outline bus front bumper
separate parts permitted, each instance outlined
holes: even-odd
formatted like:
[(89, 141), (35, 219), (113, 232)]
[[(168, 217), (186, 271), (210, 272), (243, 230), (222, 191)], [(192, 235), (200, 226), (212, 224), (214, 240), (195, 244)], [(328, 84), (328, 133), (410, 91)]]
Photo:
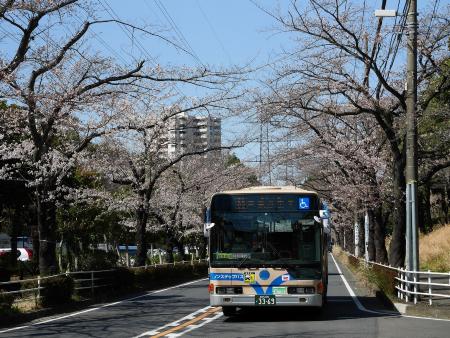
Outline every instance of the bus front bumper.
[[(322, 294), (308, 294), (302, 295), (297, 294), (295, 295), (276, 295), (276, 305), (267, 305), (262, 307), (281, 306), (301, 306), (322, 307)], [(236, 306), (240, 307), (249, 306), (256, 306), (261, 307), (260, 305), (255, 305), (255, 295), (224, 295), (210, 294), (210, 306)]]

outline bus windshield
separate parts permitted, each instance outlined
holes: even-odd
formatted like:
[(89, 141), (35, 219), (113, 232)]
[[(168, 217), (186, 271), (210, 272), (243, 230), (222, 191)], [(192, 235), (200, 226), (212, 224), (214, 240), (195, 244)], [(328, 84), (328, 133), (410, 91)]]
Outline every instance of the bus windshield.
[(268, 266), (280, 267), (285, 266), (292, 266), (317, 267), (321, 260), (321, 225), (314, 220), (315, 211), (297, 211), (295, 212), (217, 212), (213, 214), (213, 221), (215, 225), (211, 232), (211, 266), (219, 267)]

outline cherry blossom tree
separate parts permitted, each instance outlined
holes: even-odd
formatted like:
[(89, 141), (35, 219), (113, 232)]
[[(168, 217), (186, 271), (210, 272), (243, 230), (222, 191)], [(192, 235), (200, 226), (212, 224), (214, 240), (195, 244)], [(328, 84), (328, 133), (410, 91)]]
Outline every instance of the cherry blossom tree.
[[(294, 117), (306, 114), (309, 121), (318, 115), (328, 115), (338, 120), (349, 116), (373, 118), (382, 134), (382, 139), (389, 147), (389, 166), (391, 170), (394, 205), (393, 214), (394, 224), (390, 249), (390, 263), (395, 266), (403, 266), (405, 247), (405, 208), (404, 204), (405, 184), (405, 141), (404, 116), (406, 108), (404, 87), (405, 75), (400, 69), (404, 69), (401, 59), (402, 52), (397, 53), (396, 42), (396, 32), (381, 19), (376, 20), (364, 20), (365, 13), (372, 10), (350, 1), (340, 2), (328, 0), (311, 0), (301, 3), (293, 0), (287, 12), (265, 11), (277, 21), (281, 30), (290, 33), (295, 39), (295, 50), (276, 69), (272, 78), (266, 83), (272, 92), (265, 103), (276, 107), (280, 115), (289, 114)], [(442, 61), (446, 54), (449, 25), (447, 8), (439, 8), (432, 21), (428, 15), (424, 15), (420, 26), (419, 43), (419, 71), (418, 82), (419, 90), (429, 82), (435, 73), (444, 75), (439, 79), (435, 92), (424, 93), (418, 104), (419, 115), (422, 115), (434, 98), (449, 88), (448, 78), (442, 70)]]
[[(42, 275), (56, 272), (55, 240), (56, 226), (55, 217), (58, 200), (67, 195), (67, 189), (63, 183), (76, 164), (83, 160), (86, 148), (96, 139), (118, 130), (135, 130), (130, 119), (131, 126), (120, 125), (120, 117), (128, 114), (130, 98), (146, 96), (150, 99), (158, 96), (159, 100), (166, 95), (164, 83), (194, 83), (208, 88), (217, 84), (225, 93), (223, 82), (226, 77), (223, 73), (211, 72), (203, 68), (195, 69), (163, 69), (159, 66), (146, 66), (145, 60), (138, 61), (133, 65), (120, 65), (112, 58), (92, 48), (88, 32), (96, 25), (112, 23), (127, 24), (116, 20), (100, 20), (89, 14), (96, 11), (90, 2), (71, 0), (51, 1), (1, 1), (0, 21), (2, 38), (8, 39), (9, 51), (0, 55), (0, 98), (10, 104), (9, 125), (23, 129), (6, 132), (11, 133), (19, 132), (22, 136), (7, 143), (2, 143), (0, 149), (1, 177), (6, 179), (17, 176), (19, 171), (34, 193), (39, 235), (39, 265)], [(146, 30), (147, 34), (169, 41), (158, 35)], [(78, 16), (84, 17), (86, 21), (79, 23)]]
[(167, 152), (167, 142), (165, 138), (170, 128), (170, 120), (179, 114), (189, 112), (204, 112), (211, 114), (232, 110), (236, 99), (241, 95), (233, 92), (234, 84), (227, 90), (223, 90), (223, 85), (219, 92), (203, 98), (194, 100), (182, 99), (170, 105), (164, 103), (167, 97), (163, 97), (160, 102), (153, 97), (143, 96), (132, 102), (127, 103), (127, 111), (122, 113), (118, 121), (118, 125), (127, 127), (105, 138), (105, 148), (107, 152), (103, 154), (94, 162), (103, 163), (103, 172), (110, 175), (112, 182), (129, 187), (132, 191), (135, 201), (134, 205), (136, 226), (136, 241), (138, 248), (135, 264), (139, 266), (144, 265), (147, 253), (147, 246), (145, 235), (149, 217), (158, 214), (156, 209), (152, 206), (152, 199), (158, 186), (158, 182), (165, 173), (178, 165), (190, 156), (205, 154), (211, 152), (219, 152), (223, 149), (228, 149), (240, 145), (239, 142), (228, 145), (182, 152), (169, 156)]
[(162, 228), (167, 238), (167, 247), (170, 254), (173, 246), (177, 246), (179, 251), (182, 252), (183, 246), (187, 239), (194, 238), (201, 251), (205, 254), (206, 244), (203, 237), (203, 226), (205, 211), (210, 202), (210, 198), (214, 193), (224, 190), (233, 190), (255, 185), (255, 175), (252, 169), (239, 163), (229, 164), (230, 154), (216, 154), (213, 158), (200, 155), (187, 157), (181, 164), (175, 166), (162, 177), (155, 192), (154, 201), (157, 223), (150, 230), (159, 232)]

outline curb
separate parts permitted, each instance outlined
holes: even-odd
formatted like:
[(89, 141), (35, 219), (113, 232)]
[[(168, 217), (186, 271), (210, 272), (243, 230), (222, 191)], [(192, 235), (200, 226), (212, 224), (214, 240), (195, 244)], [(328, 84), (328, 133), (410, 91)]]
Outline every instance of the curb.
[(408, 305), (407, 304), (399, 303), (393, 303), (393, 305), (397, 310), (398, 312), (402, 314), (406, 314), (407, 312)]

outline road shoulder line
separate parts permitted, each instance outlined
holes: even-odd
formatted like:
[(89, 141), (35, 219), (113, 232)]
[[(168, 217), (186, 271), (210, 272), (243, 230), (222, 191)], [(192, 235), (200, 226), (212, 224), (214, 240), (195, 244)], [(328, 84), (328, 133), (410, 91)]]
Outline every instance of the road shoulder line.
[(450, 320), (446, 319), (435, 318), (425, 317), (414, 316), (404, 315), (399, 313), (386, 311), (378, 311), (370, 310), (364, 307), (362, 303), (361, 303), (351, 287), (347, 281), (335, 258), (334, 258), (333, 254), (330, 254), (345, 286), (353, 301), (357, 307), (360, 311), (380, 315), (396, 316), (400, 317), (418, 319), (428, 320), (443, 321), (450, 322)]

